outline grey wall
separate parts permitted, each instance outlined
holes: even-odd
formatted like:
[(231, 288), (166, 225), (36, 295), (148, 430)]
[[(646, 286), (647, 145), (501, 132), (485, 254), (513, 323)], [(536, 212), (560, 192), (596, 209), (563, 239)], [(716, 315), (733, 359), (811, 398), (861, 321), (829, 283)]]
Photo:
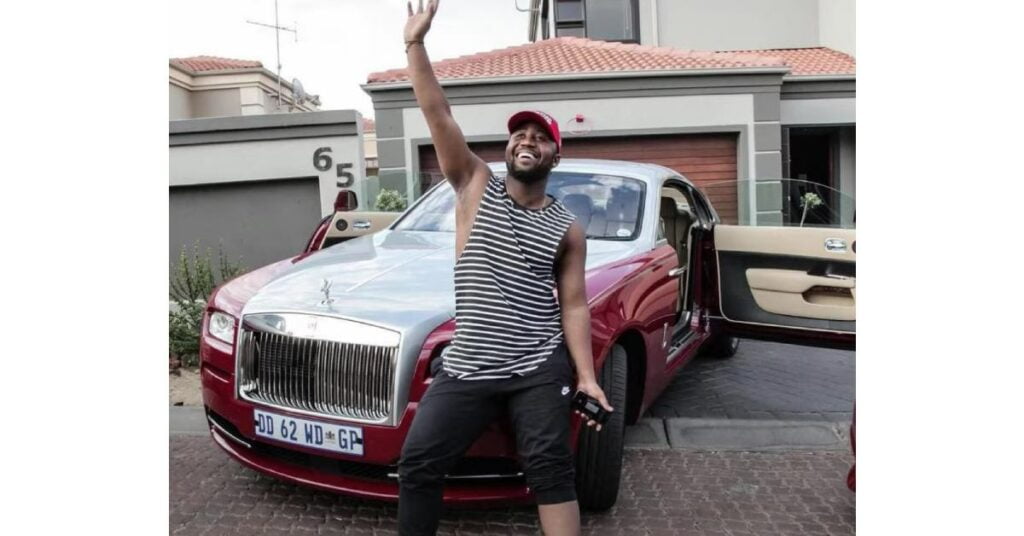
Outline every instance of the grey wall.
[(240, 115), (241, 111), (241, 101), (239, 89), (233, 89), (195, 91), (192, 96), (192, 107), (193, 117), (209, 117), (232, 116)]
[(821, 45), (856, 56), (856, 5), (855, 0), (819, 0), (820, 25), (819, 30)]
[(169, 120), (188, 119), (193, 117), (191, 104), (190, 93), (185, 89), (173, 84), (169, 84), (169, 93), (170, 107)]
[[(819, 11), (819, 0), (656, 0), (657, 8), (658, 45), (685, 49), (708, 50), (726, 50), (811, 47), (820, 46)], [(651, 10), (645, 8), (646, 2), (642, 2), (640, 12), (641, 30), (651, 26), (642, 19), (652, 17)], [(651, 44), (651, 36), (642, 36), (643, 44)]]
[(198, 239), (202, 248), (211, 247), (216, 255), (218, 243), (222, 243), (226, 256), (235, 262), (241, 256), (241, 262), (250, 270), (300, 253), (320, 219), (320, 203), (317, 177), (230, 184), (213, 184), (171, 187), (169, 195), (169, 259), (172, 263), (177, 260), (183, 245), (190, 247)]

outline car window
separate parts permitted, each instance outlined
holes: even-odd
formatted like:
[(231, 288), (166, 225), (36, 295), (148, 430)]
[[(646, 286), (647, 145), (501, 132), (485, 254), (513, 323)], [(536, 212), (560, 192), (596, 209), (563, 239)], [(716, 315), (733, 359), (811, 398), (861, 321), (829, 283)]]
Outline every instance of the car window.
[(768, 179), (764, 180), (734, 180), (695, 184), (717, 212), (720, 222), (733, 225), (799, 227), (814, 227), (855, 229), (856, 199), (851, 195), (818, 182), (795, 179)]
[[(588, 239), (607, 240), (634, 240), (639, 234), (642, 223), (641, 201), (645, 198), (645, 184), (639, 180), (625, 177), (589, 173), (553, 172), (548, 179), (547, 193), (559, 200), (577, 216), (577, 220), (584, 226)], [(406, 213), (395, 225), (394, 230), (455, 232), (455, 194), (449, 183), (445, 182), (432, 191)]]

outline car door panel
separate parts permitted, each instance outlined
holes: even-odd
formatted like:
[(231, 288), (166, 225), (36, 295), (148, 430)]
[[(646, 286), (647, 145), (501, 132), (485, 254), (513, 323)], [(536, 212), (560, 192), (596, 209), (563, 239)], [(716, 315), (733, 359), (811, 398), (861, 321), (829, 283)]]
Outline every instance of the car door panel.
[(746, 271), (747, 282), (751, 289), (756, 304), (762, 309), (771, 313), (793, 316), (836, 320), (855, 321), (855, 311), (853, 297), (854, 279), (837, 280), (829, 277), (811, 275), (801, 270), (765, 269), (751, 269)]
[(340, 242), (382, 230), (388, 227), (401, 213), (397, 212), (360, 212), (350, 211), (344, 212), (340, 211), (334, 213), (323, 242), (321, 248), (329, 247)]
[(714, 232), (714, 243), (717, 254), (721, 313), (726, 322), (790, 328), (795, 332), (826, 331), (854, 334), (856, 330), (855, 295), (855, 229), (716, 225)]

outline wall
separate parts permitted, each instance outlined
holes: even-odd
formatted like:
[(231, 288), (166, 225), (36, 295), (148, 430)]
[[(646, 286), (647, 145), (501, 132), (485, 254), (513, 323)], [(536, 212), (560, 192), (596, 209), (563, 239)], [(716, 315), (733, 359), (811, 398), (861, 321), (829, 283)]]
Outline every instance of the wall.
[(781, 101), (781, 118), (782, 124), (787, 126), (806, 125), (829, 125), (856, 124), (856, 100), (852, 98), (793, 99), (785, 99)]
[[(652, 25), (652, 10), (645, 5), (652, 1), (657, 3), (657, 30), (659, 45), (683, 49), (708, 50), (728, 50), (813, 47), (820, 46), (819, 11), (819, 0), (646, 0), (640, 3), (641, 30)], [(651, 44), (652, 36), (642, 36), (642, 44)], [(836, 17), (830, 20), (840, 23), (841, 19)], [(838, 30), (829, 30), (834, 35)]]
[[(355, 179), (354, 190), (362, 202), (364, 196), (363, 147), (361, 139), (361, 119), (356, 111), (333, 111), (201, 119), (172, 123), (169, 182), (171, 186), (268, 180), (289, 177), (317, 177), (319, 185), (321, 214), (325, 215), (333, 211), (333, 204), (338, 191), (337, 163), (352, 163), (348, 170)], [(321, 147), (330, 147), (331, 167), (323, 172), (314, 167), (314, 152)]]
[(251, 269), (299, 254), (319, 221), (320, 210), (317, 177), (284, 180), (220, 184), (211, 184), (171, 187), (169, 193), (169, 259), (173, 263), (177, 260), (183, 245), (190, 249), (198, 239), (201, 249), (212, 248), (215, 256), (220, 245), (228, 259), (241, 262)]
[[(338, 193), (336, 167), (338, 163), (353, 163), (351, 170), (356, 179), (356, 194), (362, 201), (363, 193), (357, 188), (364, 183), (361, 144), (357, 136), (341, 137), (309, 138), (289, 140), (255, 141), (174, 147), (171, 152), (170, 186), (200, 184), (242, 182), (294, 177), (316, 176), (321, 192), (320, 214), (325, 215), (333, 211), (333, 203)], [(313, 153), (320, 147), (331, 147), (332, 168), (322, 172), (313, 166)]]
[(170, 120), (188, 119), (193, 117), (191, 102), (191, 95), (189, 91), (181, 87), (174, 84), (169, 84), (169, 97), (170, 105), (169, 116)]
[(192, 117), (208, 117), (231, 116), (239, 115), (241, 105), (239, 89), (222, 89), (220, 90), (212, 90), (196, 91), (192, 93)]
[(855, 0), (819, 0), (819, 11), (820, 15), (819, 38), (821, 45), (856, 56), (856, 5)]
[(640, 44), (646, 46), (660, 46), (660, 36), (657, 25), (655, 23), (658, 18), (658, 0), (638, 0), (638, 10), (640, 33)]
[[(348, 170), (356, 180), (353, 189), (364, 201), (363, 146), (361, 138), (361, 117), (353, 110), (193, 119), (170, 122), (169, 150), (170, 246), (171, 259), (176, 259), (181, 247), (200, 239), (204, 246), (216, 247), (221, 241), (231, 256), (241, 255), (250, 268), (298, 254), (321, 217), (332, 212), (338, 189), (337, 163), (352, 163)], [(314, 164), (314, 153), (321, 147), (330, 148), (331, 165), (322, 172)]]

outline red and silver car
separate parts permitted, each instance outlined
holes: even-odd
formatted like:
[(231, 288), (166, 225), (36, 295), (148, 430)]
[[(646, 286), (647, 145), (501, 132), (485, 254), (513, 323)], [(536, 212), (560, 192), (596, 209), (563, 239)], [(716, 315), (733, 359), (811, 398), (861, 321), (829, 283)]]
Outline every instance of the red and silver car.
[[(325, 247), (333, 228), (372, 227), (366, 221), (347, 221), (345, 210), (323, 220), (302, 254), (250, 272), (218, 287), (208, 302), (201, 344), (203, 398), (214, 442), (244, 465), (287, 481), (358, 497), (397, 500), (398, 489), (396, 463), (418, 405), (454, 333), (455, 195), (449, 184), (440, 182), (384, 229)], [(660, 166), (627, 162), (564, 159), (549, 178), (548, 191), (575, 213), (588, 234), (586, 289), (591, 312), (593, 357), (599, 381), (617, 411), (599, 434), (573, 420), (580, 506), (599, 510), (613, 506), (619, 489), (625, 426), (636, 422), (682, 367), (700, 352), (726, 357), (736, 352), (737, 336), (852, 349), (855, 338), (855, 230), (843, 220), (852, 219), (853, 204), (813, 183), (793, 186), (782, 181), (729, 182), (719, 195), (712, 186), (699, 188), (678, 173)], [(447, 478), (444, 499), (450, 504), (530, 501), (509, 422), (499, 419), (485, 431)], [(729, 213), (724, 222), (709, 198)], [(504, 164), (493, 164), (495, 174), (504, 173)]]

